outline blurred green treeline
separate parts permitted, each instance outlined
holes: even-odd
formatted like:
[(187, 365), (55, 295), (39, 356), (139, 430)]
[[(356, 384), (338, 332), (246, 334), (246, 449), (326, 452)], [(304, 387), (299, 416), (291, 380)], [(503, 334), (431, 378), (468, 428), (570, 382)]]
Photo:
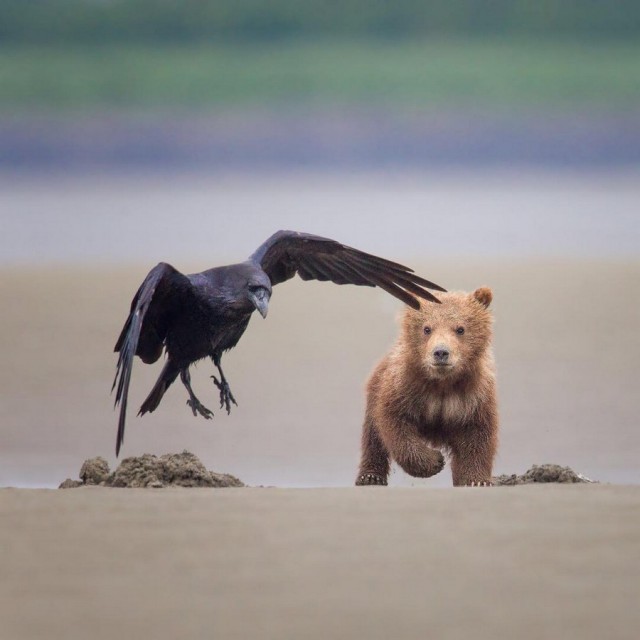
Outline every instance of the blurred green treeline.
[(515, 36), (584, 39), (635, 39), (640, 33), (640, 2), (636, 0), (0, 0), (0, 43), (42, 45), (46, 44), (131, 43), (177, 43), (212, 40), (237, 41), (275, 40), (286, 38), (380, 38), (399, 39), (424, 37)]
[(372, 102), (423, 107), (537, 107), (638, 109), (640, 102), (640, 0), (115, 0), (0, 0), (0, 111), (20, 112), (24, 109), (135, 109), (295, 103), (368, 104)]

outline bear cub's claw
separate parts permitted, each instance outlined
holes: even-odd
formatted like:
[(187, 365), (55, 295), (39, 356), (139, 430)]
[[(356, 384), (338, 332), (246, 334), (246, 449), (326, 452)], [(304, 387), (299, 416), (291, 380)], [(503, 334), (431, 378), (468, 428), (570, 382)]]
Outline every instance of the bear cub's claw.
[(372, 486), (370, 485), (386, 486), (387, 482), (386, 478), (381, 475), (373, 473), (366, 473), (359, 475), (356, 481), (356, 486)]
[(493, 486), (493, 483), (484, 481), (473, 481), (469, 484), (464, 485), (470, 487), (489, 487)]

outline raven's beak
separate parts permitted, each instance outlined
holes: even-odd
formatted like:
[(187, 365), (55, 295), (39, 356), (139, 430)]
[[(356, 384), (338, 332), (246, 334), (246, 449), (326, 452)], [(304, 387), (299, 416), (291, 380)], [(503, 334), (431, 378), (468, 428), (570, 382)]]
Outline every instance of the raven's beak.
[(256, 308), (263, 318), (266, 318), (268, 313), (268, 307), (270, 296), (266, 290), (261, 289), (255, 293), (250, 293), (249, 296), (252, 302)]

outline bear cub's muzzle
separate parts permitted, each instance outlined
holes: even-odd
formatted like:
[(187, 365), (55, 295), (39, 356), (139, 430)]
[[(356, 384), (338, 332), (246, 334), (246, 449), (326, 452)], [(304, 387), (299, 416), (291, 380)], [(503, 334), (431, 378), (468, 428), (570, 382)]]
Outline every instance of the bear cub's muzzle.
[(428, 364), (435, 369), (436, 369), (443, 373), (447, 370), (453, 368), (454, 364), (454, 360), (453, 355), (449, 346), (443, 343), (439, 343), (429, 352)]

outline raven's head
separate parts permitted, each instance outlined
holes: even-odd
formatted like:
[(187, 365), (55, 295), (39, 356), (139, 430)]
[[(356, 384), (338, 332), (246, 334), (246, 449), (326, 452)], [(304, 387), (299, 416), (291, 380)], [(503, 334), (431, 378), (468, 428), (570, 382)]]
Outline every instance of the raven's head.
[(266, 274), (260, 274), (264, 277), (250, 280), (247, 286), (247, 292), (248, 298), (251, 303), (265, 319), (268, 312), (268, 306), (272, 291), (270, 282)]

